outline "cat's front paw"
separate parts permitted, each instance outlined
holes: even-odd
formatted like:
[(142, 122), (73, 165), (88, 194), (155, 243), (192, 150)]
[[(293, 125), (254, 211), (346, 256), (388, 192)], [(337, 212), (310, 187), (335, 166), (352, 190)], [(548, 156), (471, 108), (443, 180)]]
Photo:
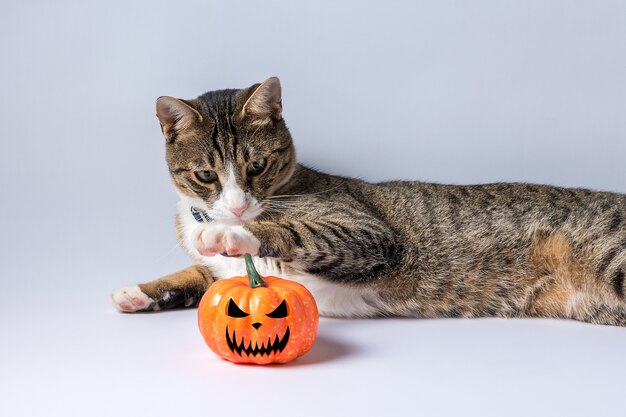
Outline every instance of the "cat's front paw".
[(134, 285), (128, 287), (122, 288), (114, 292), (110, 296), (111, 302), (119, 311), (127, 313), (157, 309), (158, 307), (153, 299), (148, 296), (140, 289), (138, 285)]
[(219, 254), (230, 256), (239, 256), (249, 252), (252, 256), (257, 255), (260, 245), (260, 241), (250, 232), (240, 225), (235, 226), (221, 225), (211, 225), (203, 229), (198, 237), (196, 244), (196, 248), (201, 255), (206, 256), (211, 256)]

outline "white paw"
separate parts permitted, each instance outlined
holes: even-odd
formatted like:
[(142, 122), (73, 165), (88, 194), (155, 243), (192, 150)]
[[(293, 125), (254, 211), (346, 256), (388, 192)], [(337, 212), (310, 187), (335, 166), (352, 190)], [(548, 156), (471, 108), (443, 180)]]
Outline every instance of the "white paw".
[(212, 256), (218, 254), (225, 254), (229, 256), (237, 256), (249, 253), (253, 256), (257, 254), (260, 246), (260, 241), (251, 233), (242, 226), (233, 226), (214, 224), (216, 225), (209, 225), (201, 230), (196, 241), (196, 248), (201, 255), (206, 256)]
[(110, 296), (113, 305), (120, 311), (129, 313), (147, 309), (156, 304), (155, 301), (142, 292), (138, 285), (134, 285), (132, 286), (126, 287), (113, 292)]

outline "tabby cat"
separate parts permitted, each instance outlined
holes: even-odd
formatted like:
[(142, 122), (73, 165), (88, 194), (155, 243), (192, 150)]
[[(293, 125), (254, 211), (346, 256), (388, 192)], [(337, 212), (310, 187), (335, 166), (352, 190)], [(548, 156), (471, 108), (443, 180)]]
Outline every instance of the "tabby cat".
[(173, 184), (180, 197), (175, 221), (178, 241), (195, 265), (152, 282), (126, 287), (111, 294), (114, 305), (123, 312), (148, 311), (194, 306), (214, 280), (245, 274), (242, 253), (251, 252), (261, 274), (279, 275), (302, 283), (312, 292), (323, 315), (346, 317), (402, 316), (415, 317), (542, 317), (567, 318), (607, 325), (626, 325), (624, 274), (626, 270), (626, 195), (532, 184), (495, 184), (460, 186), (395, 181), (373, 184), (368, 182), (321, 173), (297, 163), (292, 138), (282, 117), (281, 82), (275, 77), (245, 89), (212, 91), (190, 101), (160, 96), (155, 105), (166, 144), (167, 161)]

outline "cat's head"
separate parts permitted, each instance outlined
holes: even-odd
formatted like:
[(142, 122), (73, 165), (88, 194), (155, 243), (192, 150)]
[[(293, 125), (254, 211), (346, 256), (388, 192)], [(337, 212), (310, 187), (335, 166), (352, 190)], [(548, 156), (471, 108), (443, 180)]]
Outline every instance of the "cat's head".
[(209, 92), (193, 100), (182, 100), (171, 97), (161, 97), (156, 101), (157, 114), (166, 142), (166, 157), (173, 184), (179, 195), (193, 206), (207, 212), (212, 219), (232, 223), (251, 221), (262, 213), (268, 197), (289, 180), (296, 166), (295, 152), (290, 134), (282, 117), (281, 85), (278, 78), (272, 77), (263, 82), (241, 90), (221, 90)]

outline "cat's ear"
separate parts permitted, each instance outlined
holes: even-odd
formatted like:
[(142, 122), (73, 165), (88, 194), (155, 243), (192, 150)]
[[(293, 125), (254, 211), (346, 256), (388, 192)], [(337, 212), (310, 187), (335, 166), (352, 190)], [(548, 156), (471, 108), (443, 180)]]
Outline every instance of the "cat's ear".
[(263, 122), (268, 122), (272, 120), (281, 120), (282, 104), (280, 80), (276, 77), (271, 77), (256, 87), (244, 105), (242, 112), (244, 116), (249, 116)]
[(173, 141), (178, 133), (189, 127), (194, 123), (202, 121), (202, 117), (198, 111), (185, 102), (174, 97), (162, 96), (157, 99), (156, 104), (156, 114), (159, 120), (163, 134), (168, 141)]

